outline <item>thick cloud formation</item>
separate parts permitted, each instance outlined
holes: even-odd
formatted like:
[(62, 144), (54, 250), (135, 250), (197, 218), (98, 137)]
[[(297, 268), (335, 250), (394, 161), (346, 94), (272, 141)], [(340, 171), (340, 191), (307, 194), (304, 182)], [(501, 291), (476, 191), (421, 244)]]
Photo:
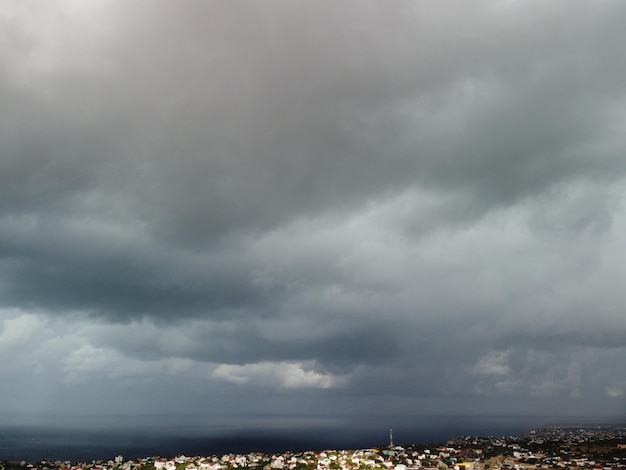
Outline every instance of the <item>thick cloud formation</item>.
[(622, 51), (626, 6), (621, 2), (324, 2), (156, 1), (132, 2), (59, 0), (51, 2), (22, 1), (0, 12), (0, 286), (0, 351), (13, 359), (0, 365), (4, 411), (169, 412), (368, 413), (550, 413), (622, 416), (626, 391), (626, 325), (623, 314), (626, 253), (621, 235), (626, 232), (626, 133), (626, 64)]

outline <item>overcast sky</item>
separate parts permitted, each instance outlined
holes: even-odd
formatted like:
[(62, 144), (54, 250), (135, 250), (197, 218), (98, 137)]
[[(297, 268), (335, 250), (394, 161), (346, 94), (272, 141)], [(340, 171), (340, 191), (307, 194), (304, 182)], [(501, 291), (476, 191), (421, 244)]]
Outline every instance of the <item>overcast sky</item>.
[(394, 413), (559, 414), (619, 416), (626, 414), (626, 59), (626, 2), (602, 1), (365, 1), (192, 1), (20, 0), (0, 6), (0, 357), (0, 411), (75, 413)]

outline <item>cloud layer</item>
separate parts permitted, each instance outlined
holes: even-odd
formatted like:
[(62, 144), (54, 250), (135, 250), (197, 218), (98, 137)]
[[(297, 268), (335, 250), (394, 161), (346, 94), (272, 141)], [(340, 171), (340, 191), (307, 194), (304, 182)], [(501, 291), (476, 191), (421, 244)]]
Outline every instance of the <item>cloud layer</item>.
[(52, 4), (26, 0), (0, 13), (0, 143), (0, 350), (13, 359), (0, 365), (4, 410), (161, 411), (316, 413), (329, 410), (403, 412), (551, 413), (616, 415), (624, 412), (626, 327), (623, 314), (626, 253), (621, 235), (626, 232), (626, 135), (621, 124), (626, 116), (626, 62), (621, 51), (626, 6), (620, 2), (475, 2), (470, 5), (435, 2), (177, 2), (155, 1), (135, 3), (58, 0)]

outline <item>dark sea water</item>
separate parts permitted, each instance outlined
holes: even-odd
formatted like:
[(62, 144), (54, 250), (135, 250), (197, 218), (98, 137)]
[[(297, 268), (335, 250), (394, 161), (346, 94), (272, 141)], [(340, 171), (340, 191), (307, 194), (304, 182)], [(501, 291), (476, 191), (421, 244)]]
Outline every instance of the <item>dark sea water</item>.
[(348, 449), (372, 447), (389, 444), (389, 429), (393, 427), (394, 443), (404, 445), (419, 443), (442, 443), (455, 436), (486, 436), (521, 435), (531, 429), (561, 422), (559, 417), (481, 416), (401, 416), (277, 417), (273, 416), (237, 417), (194, 416), (160, 417), (97, 417), (93, 417), (0, 418), (0, 460), (36, 462), (42, 460), (63, 460), (89, 462), (100, 459), (107, 460), (119, 455), (129, 459), (151, 456), (171, 457), (182, 454), (190, 456), (256, 452), (270, 453), (291, 450)]

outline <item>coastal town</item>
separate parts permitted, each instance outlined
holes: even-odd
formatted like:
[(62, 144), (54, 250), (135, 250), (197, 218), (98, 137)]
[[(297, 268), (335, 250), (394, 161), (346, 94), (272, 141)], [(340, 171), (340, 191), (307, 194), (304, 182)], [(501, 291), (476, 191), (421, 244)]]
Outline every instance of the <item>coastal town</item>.
[(456, 437), (443, 444), (393, 445), (392, 438), (388, 446), (354, 450), (336, 450), (289, 452), (274, 454), (254, 453), (188, 457), (184, 455), (169, 457), (156, 456), (126, 461), (121, 455), (112, 459), (89, 462), (51, 461), (29, 462), (0, 462), (0, 470), (241, 470), (245, 469), (254, 470), (513, 470), (546, 469), (609, 470), (626, 469), (626, 426), (603, 426), (587, 427), (556, 426), (548, 428), (533, 430), (519, 437)]

